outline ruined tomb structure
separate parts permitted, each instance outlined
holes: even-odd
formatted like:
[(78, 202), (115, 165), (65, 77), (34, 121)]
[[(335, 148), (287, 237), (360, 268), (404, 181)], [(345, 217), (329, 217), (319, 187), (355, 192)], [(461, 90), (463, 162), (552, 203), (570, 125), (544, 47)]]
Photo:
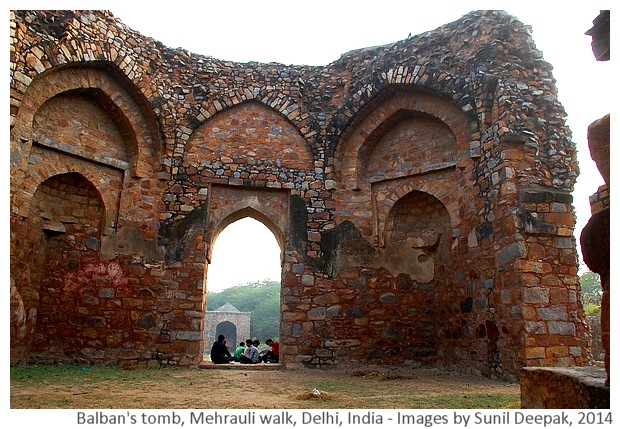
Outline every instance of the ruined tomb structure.
[(280, 341), (282, 366), (288, 369), (302, 368), (318, 350), (332, 349), (337, 363), (430, 365), (514, 378), (523, 366), (578, 366), (590, 363), (590, 336), (581, 307), (571, 191), (578, 173), (576, 154), (551, 71), (532, 41), (530, 29), (503, 11), (474, 11), (440, 28), (387, 45), (351, 51), (326, 66), (287, 66), (275, 63), (235, 63), (170, 48), (127, 27), (107, 11), (13, 11), (10, 21), (10, 223), (11, 362), (73, 361), (125, 365), (198, 365), (207, 346), (203, 333), (209, 262), (215, 237), (229, 224), (248, 215), (266, 224), (280, 244), (282, 271)]

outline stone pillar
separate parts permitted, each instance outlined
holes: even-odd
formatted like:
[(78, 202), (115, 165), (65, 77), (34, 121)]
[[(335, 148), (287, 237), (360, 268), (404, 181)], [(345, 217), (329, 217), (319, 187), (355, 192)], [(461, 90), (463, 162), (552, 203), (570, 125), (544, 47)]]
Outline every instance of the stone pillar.
[[(583, 230), (580, 238), (583, 257), (586, 264), (592, 271), (600, 275), (603, 294), (601, 306), (601, 333), (603, 345), (605, 352), (605, 366), (607, 374), (606, 384), (610, 384), (610, 321), (609, 317), (610, 305), (610, 208), (606, 207), (598, 211), (594, 211), (591, 218)], [(610, 131), (610, 114), (600, 119), (591, 124), (588, 130), (588, 138), (591, 155), (603, 177), (609, 191), (609, 153)]]

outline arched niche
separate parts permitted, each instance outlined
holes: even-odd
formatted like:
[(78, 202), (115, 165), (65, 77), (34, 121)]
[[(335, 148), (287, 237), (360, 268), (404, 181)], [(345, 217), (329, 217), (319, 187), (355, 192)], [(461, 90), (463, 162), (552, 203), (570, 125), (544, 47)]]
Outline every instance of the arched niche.
[(469, 128), (466, 115), (456, 104), (438, 94), (419, 88), (408, 88), (400, 87), (390, 89), (365, 106), (343, 135), (335, 154), (335, 170), (346, 190), (359, 190), (369, 183), (387, 179), (399, 178), (457, 166), (464, 166), (472, 161), (468, 159), (470, 137)]
[(385, 225), (384, 238), (386, 253), (391, 260), (396, 272), (406, 272), (415, 280), (421, 283), (431, 283), (435, 278), (435, 264), (445, 262), (447, 258), (446, 253), (450, 249), (451, 227), (451, 221), (448, 211), (441, 201), (427, 193), (419, 191), (411, 191), (397, 201), (390, 211)]
[(292, 169), (305, 171), (313, 169), (313, 157), (308, 143), (296, 127), (280, 114), (258, 101), (252, 100), (231, 107), (215, 115), (195, 130), (188, 142), (184, 154), (185, 165), (207, 165), (240, 166), (262, 170)]
[(217, 324), (215, 331), (215, 338), (217, 338), (220, 334), (224, 335), (226, 339), (226, 343), (232, 355), (233, 351), (234, 352), (236, 344), (238, 343), (238, 339), (237, 332), (238, 330), (236, 325), (230, 321), (222, 321)]
[(18, 165), (12, 165), (12, 202), (20, 215), (27, 216), (32, 196), (39, 183), (56, 174), (78, 172), (100, 186), (107, 211), (105, 234), (110, 235), (116, 230), (119, 217), (128, 217), (127, 213), (135, 210), (140, 195), (125, 192), (133, 181), (149, 180), (158, 169), (162, 150), (161, 137), (156, 119), (146, 100), (114, 64), (102, 62), (94, 64), (76, 63), (52, 69), (36, 77), (28, 87), (16, 116), (12, 130), (11, 157)]
[(41, 105), (35, 114), (32, 127), (33, 143), (55, 150), (64, 152), (68, 155), (90, 160), (124, 171), (136, 166), (137, 162), (137, 149), (135, 135), (128, 120), (116, 107), (101, 89), (94, 88), (86, 90), (71, 90), (56, 95)]
[(424, 172), (449, 167), (456, 165), (457, 148), (455, 135), (445, 123), (434, 116), (423, 113), (404, 110), (399, 110), (369, 136), (364, 145), (361, 146), (358, 156), (361, 169), (360, 174), (370, 183), (410, 176)]
[[(113, 63), (102, 62), (97, 64), (75, 63), (49, 70), (35, 78), (28, 87), (16, 116), (13, 129), (16, 144), (10, 149), (21, 154), (17, 159), (27, 160), (30, 148), (34, 142), (51, 146), (56, 150), (66, 151), (70, 154), (83, 156), (96, 162), (106, 164), (114, 164), (114, 160), (98, 154), (91, 154), (62, 141), (57, 133), (49, 134), (49, 130), (36, 126), (35, 118), (41, 109), (53, 109), (54, 105), (67, 100), (66, 97), (87, 98), (92, 102), (97, 104), (116, 125), (122, 137), (129, 164), (126, 168), (133, 177), (146, 177), (159, 169), (157, 161), (161, 156), (163, 150), (161, 133), (154, 113), (141, 93)], [(65, 129), (74, 133), (85, 132), (89, 130), (72, 127), (68, 124)], [(63, 128), (57, 122), (56, 129)], [(116, 167), (122, 168), (122, 163)]]

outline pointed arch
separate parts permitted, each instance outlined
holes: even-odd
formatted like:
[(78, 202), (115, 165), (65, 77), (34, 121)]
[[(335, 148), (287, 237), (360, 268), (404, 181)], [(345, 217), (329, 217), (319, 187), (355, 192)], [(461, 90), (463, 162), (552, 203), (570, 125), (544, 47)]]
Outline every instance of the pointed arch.
[(273, 234), (280, 248), (282, 262), (284, 258), (285, 241), (288, 234), (290, 198), (289, 191), (278, 189), (259, 189), (220, 185), (210, 185), (209, 190), (207, 217), (204, 233), (204, 240), (207, 251), (207, 259), (210, 263), (213, 245), (218, 235), (230, 224), (245, 217), (251, 217), (264, 224)]
[(285, 94), (277, 91), (274, 87), (255, 87), (251, 85), (246, 87), (232, 90), (225, 96), (202, 104), (196, 118), (201, 121), (206, 121), (228, 109), (244, 103), (253, 102), (257, 102), (278, 113), (297, 128), (302, 136), (309, 141), (316, 132), (312, 128), (310, 124), (310, 116), (303, 114), (302, 107), (298, 105), (295, 99), (291, 98)]
[[(100, 238), (105, 216), (105, 203), (101, 193), (93, 183), (80, 173), (74, 172), (68, 172), (55, 175), (48, 178), (39, 185), (33, 196), (33, 202), (30, 207), (31, 213), (29, 217), (34, 223), (43, 220), (43, 225), (60, 227), (61, 223), (70, 224), (79, 224), (90, 227), (95, 237)], [(78, 233), (85, 233), (78, 229)]]
[(210, 263), (214, 246), (214, 245), (220, 235), (228, 226), (237, 221), (248, 217), (256, 220), (263, 224), (274, 236), (280, 248), (280, 264), (282, 264), (284, 260), (284, 243), (283, 232), (279, 226), (267, 215), (255, 208), (247, 206), (239, 209), (231, 208), (230, 213), (225, 216), (215, 229), (212, 235), (208, 247), (207, 258)]
[(233, 178), (243, 178), (242, 173), (250, 174), (242, 169), (254, 170), (261, 175), (262, 180), (269, 180), (267, 176), (288, 170), (309, 171), (313, 169), (314, 157), (310, 146), (305, 138), (289, 120), (278, 112), (256, 100), (249, 100), (230, 107), (216, 114), (193, 132), (184, 150), (184, 162), (188, 165), (194, 165), (199, 169), (203, 167), (211, 167), (216, 174), (219, 169), (225, 174), (228, 170)]
[[(468, 163), (470, 135), (467, 116), (455, 103), (433, 92), (421, 88), (398, 86), (385, 91), (365, 106), (358, 119), (348, 127), (336, 149), (335, 162), (335, 169), (346, 189), (357, 190), (365, 181), (373, 181), (364, 176), (367, 171), (366, 164), (371, 160), (374, 150), (382, 144), (381, 140), (391, 131), (405, 123), (405, 132), (413, 133), (413, 139), (406, 139), (403, 147), (398, 148), (399, 152), (410, 155), (407, 168), (392, 172), (390, 178), (401, 177)], [(430, 152), (438, 159), (433, 159), (420, 155), (425, 149), (425, 138), (432, 138), (431, 146), (440, 147), (439, 152), (434, 149)], [(378, 174), (384, 174), (389, 165), (389, 159), (385, 164), (377, 163), (371, 168)], [(389, 151), (394, 152), (394, 148), (388, 144)]]
[[(82, 94), (99, 103), (116, 123), (121, 131), (130, 157), (130, 164), (128, 168), (134, 177), (143, 177), (152, 174), (157, 164), (155, 160), (160, 159), (163, 149), (161, 132), (154, 114), (144, 97), (123, 74), (114, 63), (103, 62), (99, 63), (74, 63), (49, 70), (35, 78), (28, 87), (16, 116), (13, 131), (16, 137), (15, 141), (26, 142), (26, 147), (11, 148), (28, 154), (33, 141), (44, 140), (39, 143), (55, 144), (50, 137), (43, 135), (34, 128), (34, 121), (37, 113), (45, 103), (57, 97), (69, 94)], [(60, 145), (56, 150), (65, 150), (74, 155), (73, 150), (65, 145)], [(94, 160), (100, 163), (110, 163), (104, 157)]]

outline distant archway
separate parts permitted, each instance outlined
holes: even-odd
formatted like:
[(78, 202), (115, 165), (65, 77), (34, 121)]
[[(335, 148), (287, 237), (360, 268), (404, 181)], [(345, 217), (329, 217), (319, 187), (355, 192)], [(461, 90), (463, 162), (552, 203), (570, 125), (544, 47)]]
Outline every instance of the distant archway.
[(230, 303), (226, 303), (220, 307), (205, 313), (205, 324), (203, 334), (205, 343), (204, 352), (205, 357), (209, 356), (211, 347), (221, 333), (226, 337), (226, 343), (231, 354), (240, 342), (245, 341), (250, 335), (250, 324), (251, 314), (248, 312), (242, 312)]
[(220, 335), (224, 335), (227, 341), (227, 345), (231, 351), (231, 354), (234, 349), (237, 342), (237, 327), (234, 323), (227, 321), (223, 321), (217, 325), (215, 335), (215, 339)]

